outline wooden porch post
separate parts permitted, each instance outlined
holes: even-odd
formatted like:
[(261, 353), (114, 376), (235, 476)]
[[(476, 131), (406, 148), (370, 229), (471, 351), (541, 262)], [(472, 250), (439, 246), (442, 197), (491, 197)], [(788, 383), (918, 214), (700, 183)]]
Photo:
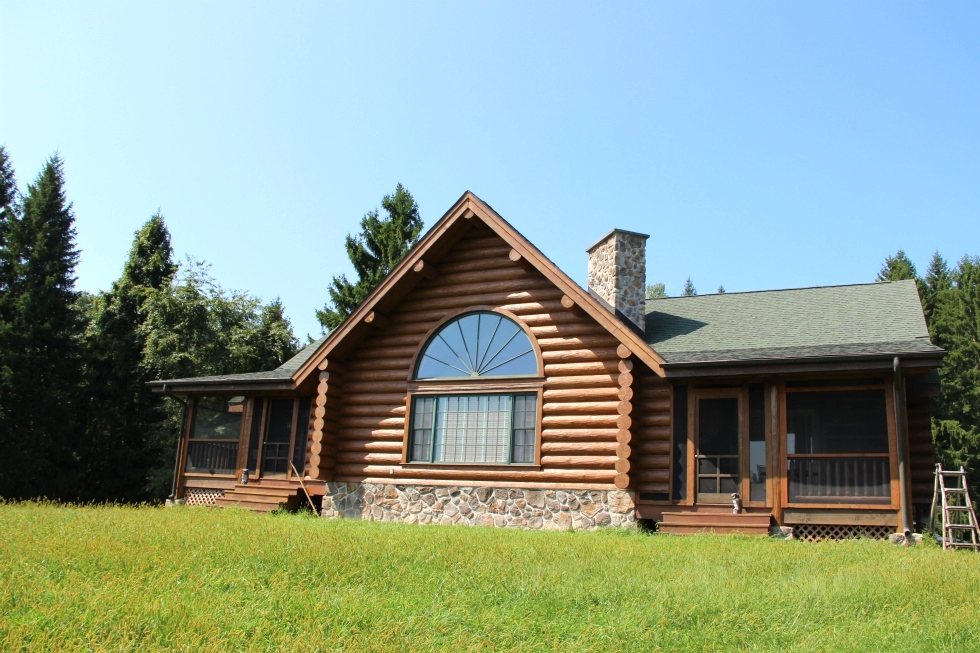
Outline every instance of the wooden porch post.
[(895, 415), (900, 503), (902, 532), (906, 534), (911, 533), (909, 513), (911, 499), (909, 495), (908, 472), (908, 433), (906, 415), (904, 380), (900, 367), (900, 359), (896, 356), (893, 360), (893, 387), (894, 399), (892, 403)]

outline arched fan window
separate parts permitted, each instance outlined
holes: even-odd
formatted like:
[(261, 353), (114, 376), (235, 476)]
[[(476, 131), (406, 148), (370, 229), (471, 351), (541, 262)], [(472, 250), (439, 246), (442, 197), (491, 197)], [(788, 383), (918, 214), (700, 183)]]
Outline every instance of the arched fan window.
[(510, 319), (491, 311), (482, 311), (468, 314), (447, 323), (431, 338), (419, 359), (415, 379), (534, 375), (539, 372), (534, 350), (526, 333)]

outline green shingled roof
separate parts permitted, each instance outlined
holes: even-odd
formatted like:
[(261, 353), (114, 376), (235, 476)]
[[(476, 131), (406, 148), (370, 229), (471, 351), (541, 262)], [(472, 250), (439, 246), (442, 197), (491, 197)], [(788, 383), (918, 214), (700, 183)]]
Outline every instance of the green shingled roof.
[(646, 304), (646, 342), (669, 363), (695, 363), (828, 357), (877, 356), (903, 354), (939, 354), (943, 351), (930, 343), (915, 281), (908, 281), (682, 297), (648, 300)]
[(151, 385), (159, 385), (206, 384), (230, 384), (244, 382), (283, 381), (290, 379), (293, 375), (315, 352), (328, 336), (324, 335), (316, 341), (312, 342), (291, 358), (273, 370), (259, 372), (185, 378), (155, 381), (149, 383)]

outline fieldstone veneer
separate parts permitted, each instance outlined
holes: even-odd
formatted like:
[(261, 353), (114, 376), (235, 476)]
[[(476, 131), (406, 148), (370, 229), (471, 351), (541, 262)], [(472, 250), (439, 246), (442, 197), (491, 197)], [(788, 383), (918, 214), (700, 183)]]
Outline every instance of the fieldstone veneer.
[(322, 517), (425, 524), (491, 526), (541, 530), (591, 530), (602, 527), (631, 527), (636, 525), (632, 492), (626, 491), (568, 490), (443, 486), (328, 482), (322, 506)]
[(589, 248), (588, 283), (590, 289), (639, 327), (641, 331), (645, 329), (645, 309), (646, 289), (645, 260), (645, 245), (648, 235), (615, 229)]

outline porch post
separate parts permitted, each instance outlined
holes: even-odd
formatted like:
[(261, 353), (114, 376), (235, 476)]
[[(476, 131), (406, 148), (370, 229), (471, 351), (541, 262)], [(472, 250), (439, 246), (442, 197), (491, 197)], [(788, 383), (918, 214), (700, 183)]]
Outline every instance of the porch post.
[(895, 415), (898, 467), (902, 532), (907, 535), (911, 533), (909, 514), (910, 498), (908, 494), (908, 486), (907, 479), (908, 475), (907, 428), (904, 381), (900, 368), (900, 359), (896, 356), (893, 360), (893, 387), (894, 399), (893, 404)]

